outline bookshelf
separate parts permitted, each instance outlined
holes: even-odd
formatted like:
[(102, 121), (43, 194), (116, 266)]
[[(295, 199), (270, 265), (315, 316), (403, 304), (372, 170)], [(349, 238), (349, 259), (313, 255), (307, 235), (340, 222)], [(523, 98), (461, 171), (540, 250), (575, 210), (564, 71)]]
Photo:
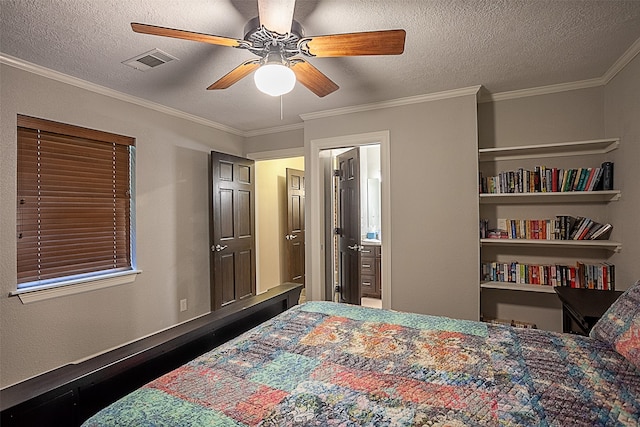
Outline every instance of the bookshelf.
[(497, 289), (517, 291), (531, 292), (544, 293), (550, 293), (554, 295), (555, 291), (553, 286), (543, 285), (519, 284), (517, 283), (503, 282), (487, 281), (480, 284), (481, 288), (492, 289)]
[(619, 200), (622, 193), (618, 190), (607, 190), (605, 191), (587, 191), (565, 192), (515, 193), (480, 193), (479, 198), (479, 204), (502, 204), (511, 203), (515, 204), (538, 203), (556, 204), (577, 203), (606, 203)]
[[(487, 185), (488, 191), (522, 191), (516, 192), (480, 193), (478, 199), (481, 219), (489, 219), (490, 228), (496, 227), (499, 218), (524, 220), (538, 218), (554, 218), (567, 214), (571, 215), (597, 217), (601, 222), (607, 219), (607, 205), (621, 199), (622, 193), (617, 189), (590, 190), (585, 186), (562, 190), (559, 184), (557, 189), (544, 191), (531, 185), (523, 185), (522, 170), (529, 171), (551, 169), (594, 169), (607, 159), (607, 153), (617, 149), (620, 143), (619, 137), (591, 140), (490, 148), (480, 148), (478, 152), (479, 170), (487, 177), (512, 172), (517, 175), (520, 169), (520, 188), (511, 184), (504, 188), (503, 181), (493, 190)], [(607, 240), (575, 240), (516, 238), (479, 238), (481, 263), (496, 263), (512, 262), (537, 265), (575, 265), (580, 262), (604, 265), (610, 256), (622, 250), (622, 242)], [(492, 281), (483, 279), (481, 269), (480, 290), (493, 291), (487, 298), (498, 307), (502, 304), (510, 304), (510, 310), (520, 311), (529, 315), (546, 303), (557, 306), (554, 286), (547, 285)], [(530, 297), (524, 295), (538, 293), (534, 304), (537, 308), (529, 307), (518, 310), (513, 307), (515, 299), (527, 304)], [(489, 318), (496, 314), (500, 317), (500, 313), (483, 313), (483, 295), (481, 291), (481, 313)], [(537, 319), (523, 315), (522, 321), (538, 323)], [(522, 298), (514, 298), (521, 293)]]
[(501, 239), (487, 238), (485, 239), (480, 239), (481, 247), (490, 245), (501, 246), (520, 246), (543, 247), (552, 247), (592, 249), (603, 249), (617, 253), (622, 249), (622, 243), (608, 240), (555, 240), (533, 239)]
[(584, 141), (566, 142), (546, 144), (517, 146), (498, 148), (489, 148), (479, 149), (479, 162), (507, 160), (532, 159), (583, 155), (596, 154), (605, 154), (618, 148), (620, 142), (619, 138), (612, 138), (610, 139), (601, 139)]

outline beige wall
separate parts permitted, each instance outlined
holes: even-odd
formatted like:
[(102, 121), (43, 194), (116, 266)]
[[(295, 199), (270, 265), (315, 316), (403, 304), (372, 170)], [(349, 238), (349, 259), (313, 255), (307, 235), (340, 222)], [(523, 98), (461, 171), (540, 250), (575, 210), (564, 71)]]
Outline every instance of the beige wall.
[(604, 90), (601, 86), (588, 89), (568, 91), (554, 94), (526, 97), (490, 103), (480, 103), (478, 108), (479, 147), (486, 148), (596, 139), (604, 136), (604, 108), (603, 104)]
[(622, 191), (622, 197), (619, 202), (611, 204), (610, 210), (611, 222), (614, 226), (612, 238), (623, 242), (622, 252), (611, 257), (616, 266), (618, 289), (625, 289), (640, 278), (640, 178), (639, 170), (640, 162), (640, 54), (605, 86), (605, 127), (607, 136), (619, 136), (621, 140), (620, 148), (612, 153), (611, 159), (614, 163), (614, 185)]
[[(0, 386), (5, 386), (171, 326), (209, 311), (208, 157), (211, 149), (241, 155), (242, 138), (171, 116), (7, 66), (2, 65), (1, 105), (0, 186), (1, 203), (0, 212)], [(16, 113), (29, 115), (130, 136), (136, 137), (136, 190), (138, 266), (142, 271), (135, 283), (23, 305), (17, 297), (7, 297), (16, 285), (15, 221)], [(179, 313), (179, 299), (188, 298), (188, 311)]]
[(244, 142), (244, 154), (249, 155), (257, 153), (262, 153), (270, 151), (301, 149), (304, 147), (304, 130), (301, 128), (297, 129), (275, 133), (269, 133), (262, 135), (250, 137), (246, 138)]
[(256, 215), (257, 251), (258, 255), (257, 264), (257, 292), (262, 293), (273, 287), (283, 283), (286, 275), (283, 263), (285, 256), (284, 237), (287, 231), (286, 168), (304, 170), (304, 157), (291, 158), (259, 161), (255, 164), (256, 174)]
[[(417, 104), (305, 121), (305, 146), (309, 146), (311, 140), (390, 130), (390, 164), (391, 236), (384, 236), (384, 247), (391, 249), (391, 304), (394, 309), (477, 320), (479, 308), (478, 267), (479, 258), (477, 237), (478, 219), (477, 190), (477, 144), (476, 101), (475, 94)], [(320, 258), (314, 250), (321, 242), (311, 242), (307, 239), (307, 254), (313, 254), (311, 262), (319, 263)], [(321, 209), (311, 205), (307, 197), (307, 209)], [(307, 174), (308, 189), (313, 177)]]

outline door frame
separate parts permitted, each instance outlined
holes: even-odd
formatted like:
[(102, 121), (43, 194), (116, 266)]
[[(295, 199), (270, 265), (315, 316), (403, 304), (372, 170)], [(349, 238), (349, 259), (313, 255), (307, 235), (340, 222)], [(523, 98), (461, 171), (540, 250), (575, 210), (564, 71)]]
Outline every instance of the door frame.
[[(305, 157), (305, 152), (304, 147), (299, 147), (293, 148), (247, 153), (245, 157), (256, 162), (267, 160), (272, 160), (299, 157)], [(260, 274), (260, 268), (261, 262), (260, 255), (260, 251), (256, 249), (256, 289), (261, 289)], [(256, 228), (255, 232), (256, 238), (256, 248), (260, 248), (260, 233), (258, 217), (260, 216), (259, 206), (256, 206), (255, 217), (256, 215)], [(306, 157), (305, 159), (305, 169), (306, 167)], [(305, 207), (306, 205), (306, 199), (305, 201)], [(306, 250), (305, 252), (305, 258), (306, 256)]]
[(390, 134), (389, 130), (374, 132), (341, 136), (328, 138), (312, 139), (305, 147), (305, 167), (307, 190), (305, 197), (306, 209), (306, 254), (305, 258), (306, 268), (306, 291), (311, 300), (325, 300), (325, 280), (324, 211), (325, 196), (323, 182), (323, 171), (320, 166), (320, 152), (329, 149), (360, 146), (380, 143), (381, 184), (381, 228), (382, 256), (382, 308), (391, 308), (391, 208), (390, 185)]

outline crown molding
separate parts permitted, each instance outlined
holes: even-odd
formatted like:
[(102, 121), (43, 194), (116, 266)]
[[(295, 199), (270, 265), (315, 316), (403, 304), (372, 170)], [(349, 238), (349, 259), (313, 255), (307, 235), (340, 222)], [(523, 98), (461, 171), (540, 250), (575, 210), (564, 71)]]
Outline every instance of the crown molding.
[(243, 136), (248, 137), (252, 137), (264, 135), (269, 134), (279, 133), (296, 130), (304, 129), (304, 123), (298, 123), (294, 124), (268, 128), (255, 130), (251, 131), (247, 131), (243, 133)]
[(602, 77), (580, 81), (543, 86), (510, 91), (484, 95), (479, 98), (478, 102), (483, 103), (507, 100), (533, 96), (549, 94), (574, 90), (595, 87), (604, 85)]
[(482, 86), (479, 85), (469, 87), (421, 95), (402, 98), (374, 103), (353, 106), (302, 114), (300, 116), (304, 121), (340, 115), (395, 107), (439, 100), (468, 95), (476, 95)]
[(609, 82), (640, 53), (640, 37), (627, 49), (601, 77), (579, 81), (551, 85), (484, 95), (480, 96), (478, 102), (482, 103), (513, 99), (531, 96), (550, 94), (555, 93), (579, 89), (589, 88), (606, 85)]
[(51, 79), (96, 93), (157, 111), (166, 114), (183, 119), (238, 136), (245, 137), (245, 132), (222, 124), (199, 117), (188, 113), (130, 95), (99, 85), (43, 67), (0, 52), (0, 63)]
[(615, 63), (608, 69), (606, 73), (602, 76), (603, 84), (607, 84), (627, 65), (640, 53), (640, 39), (639, 37)]

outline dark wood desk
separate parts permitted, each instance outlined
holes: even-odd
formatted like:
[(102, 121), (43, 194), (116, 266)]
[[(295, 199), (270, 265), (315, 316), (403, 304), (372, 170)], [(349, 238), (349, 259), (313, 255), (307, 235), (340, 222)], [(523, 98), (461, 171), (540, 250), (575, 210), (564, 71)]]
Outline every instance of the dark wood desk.
[(574, 333), (584, 335), (588, 335), (591, 329), (611, 305), (623, 292), (619, 291), (600, 290), (590, 289), (579, 289), (564, 287), (555, 287), (555, 290), (562, 303), (563, 323), (563, 332), (568, 333)]

